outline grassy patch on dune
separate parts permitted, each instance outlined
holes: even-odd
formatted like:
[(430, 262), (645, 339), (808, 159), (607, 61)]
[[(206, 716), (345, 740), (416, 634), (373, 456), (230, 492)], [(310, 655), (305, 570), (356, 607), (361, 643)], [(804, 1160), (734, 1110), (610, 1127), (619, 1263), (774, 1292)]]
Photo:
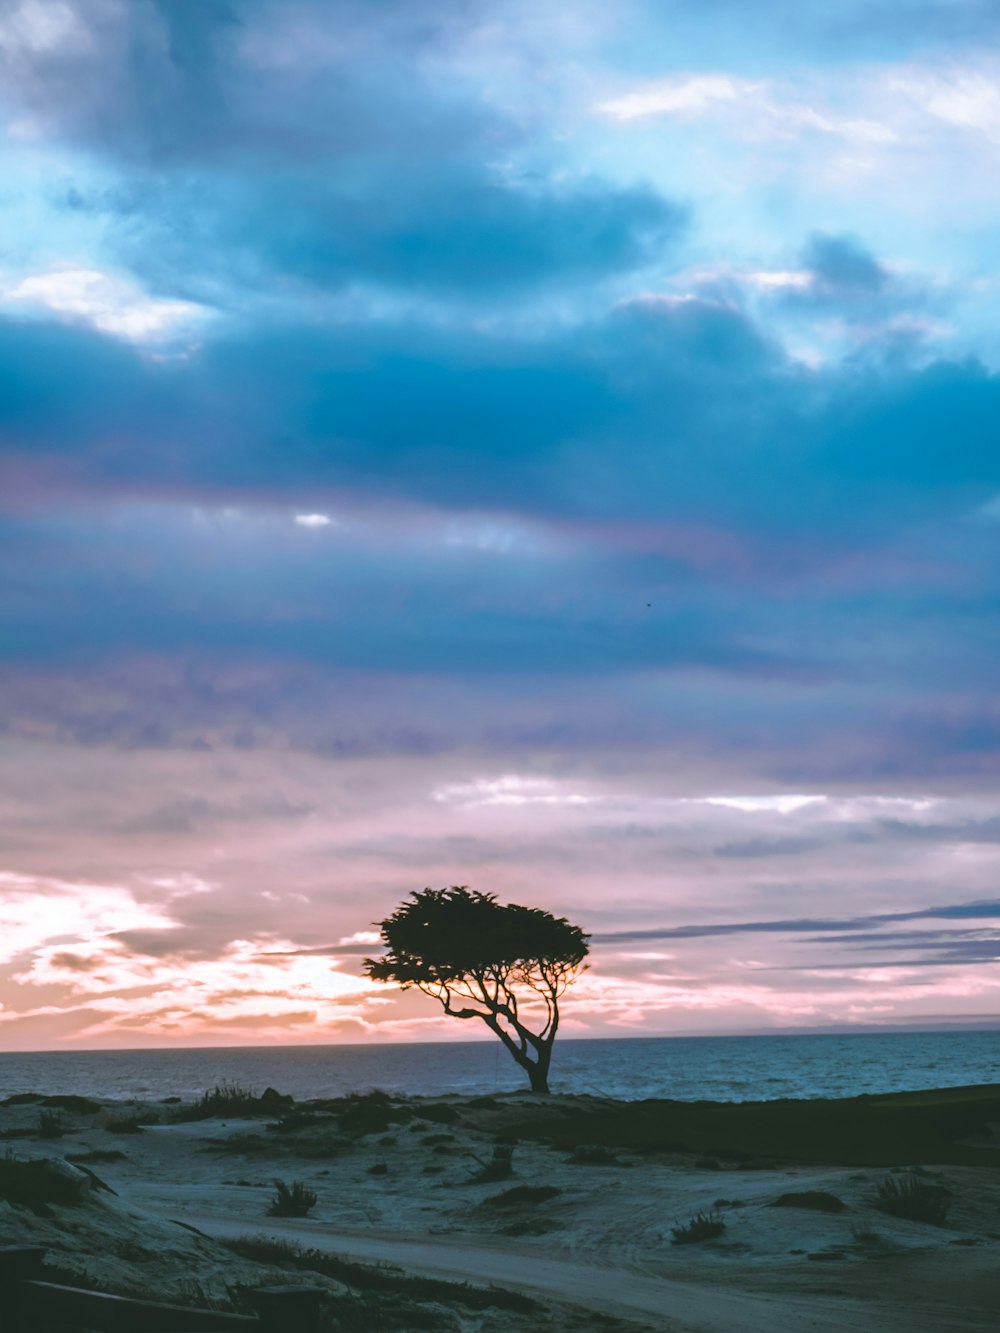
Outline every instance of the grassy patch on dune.
[(557, 1137), (553, 1139), (553, 1117), (548, 1108), (522, 1108), (506, 1128), (521, 1139), (543, 1139), (564, 1150), (594, 1144), (639, 1152), (678, 1151), (713, 1154), (746, 1166), (762, 1159), (862, 1166), (905, 1166), (915, 1162), (961, 1165), (1000, 1166), (1000, 1144), (989, 1143), (988, 1123), (1000, 1120), (1000, 1086), (991, 1085), (839, 1099), (789, 1100), (749, 1103), (647, 1101), (626, 1103), (580, 1102), (559, 1099)]

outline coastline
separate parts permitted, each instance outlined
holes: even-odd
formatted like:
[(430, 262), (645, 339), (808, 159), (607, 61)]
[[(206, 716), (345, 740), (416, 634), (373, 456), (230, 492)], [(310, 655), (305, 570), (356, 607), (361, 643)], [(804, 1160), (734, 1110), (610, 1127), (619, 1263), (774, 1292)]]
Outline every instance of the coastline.
[[(202, 1104), (95, 1101), (30, 1093), (0, 1102), (0, 1142), (18, 1160), (62, 1159), (98, 1177), (74, 1204), (46, 1204), (41, 1212), (0, 1197), (0, 1244), (38, 1242), (60, 1268), (106, 1286), (222, 1301), (234, 1288), (288, 1277), (289, 1251), (278, 1265), (223, 1246), (242, 1236), (265, 1236), (354, 1262), (391, 1262), (427, 1278), (498, 1286), (540, 1303), (531, 1324), (545, 1329), (639, 1329), (868, 1328), (982, 1329), (995, 1326), (1000, 1250), (1000, 1085), (848, 1099), (754, 1103), (624, 1102), (580, 1096), (404, 1097), (368, 1094), (298, 1103), (273, 1091)], [(525, 1313), (491, 1306), (477, 1311), (438, 1294), (430, 1326), (472, 1333), (524, 1327)], [(948, 1193), (947, 1218), (937, 1223), (891, 1215), (877, 1205), (887, 1179)], [(290, 1219), (267, 1216), (276, 1180), (299, 1181), (318, 1196), (306, 1217)], [(713, 1238), (676, 1245), (674, 1234), (700, 1215), (723, 1223)], [(383, 1311), (389, 1328), (421, 1327), (410, 1297), (385, 1294), (407, 1309)], [(332, 1305), (375, 1299), (369, 1291), (327, 1276)]]

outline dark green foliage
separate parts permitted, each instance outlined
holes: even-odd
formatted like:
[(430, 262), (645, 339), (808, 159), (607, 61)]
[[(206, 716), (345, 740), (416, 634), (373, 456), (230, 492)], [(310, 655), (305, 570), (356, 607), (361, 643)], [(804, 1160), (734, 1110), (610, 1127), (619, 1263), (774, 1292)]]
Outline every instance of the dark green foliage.
[(945, 1224), (951, 1201), (951, 1192), (943, 1186), (930, 1183), (911, 1173), (901, 1175), (887, 1175), (878, 1188), (873, 1204), (879, 1210), (897, 1217), (941, 1226)]
[(432, 1123), (443, 1124), (454, 1124), (461, 1119), (460, 1113), (453, 1107), (444, 1103), (413, 1107), (411, 1112), (415, 1117)]
[[(857, 1166), (906, 1166), (920, 1160), (943, 1164), (1000, 1166), (1000, 1147), (968, 1140), (977, 1133), (986, 1140), (989, 1123), (1000, 1121), (1000, 1085), (957, 1088), (839, 1099), (785, 1100), (751, 1103), (649, 1101), (560, 1106), (559, 1143), (563, 1146), (598, 1143), (634, 1152), (676, 1150), (681, 1143), (693, 1152), (726, 1152), (742, 1165), (752, 1153), (759, 1168), (775, 1161)], [(524, 1140), (540, 1141), (553, 1136), (552, 1118), (544, 1111), (527, 1107), (509, 1123), (510, 1130)]]
[(403, 986), (430, 984), (438, 986), (461, 980), (472, 971), (483, 974), (500, 971), (505, 976), (544, 963), (563, 968), (578, 968), (588, 953), (587, 937), (580, 928), (541, 910), (514, 905), (501, 906), (494, 895), (470, 890), (464, 885), (438, 890), (428, 889), (415, 894), (380, 925), (387, 953), (382, 958), (365, 960), (365, 967), (372, 979), (395, 982)]
[[(558, 1000), (579, 973), (589, 950), (588, 937), (579, 927), (542, 910), (498, 903), (495, 895), (472, 890), (464, 885), (416, 892), (380, 924), (384, 955), (364, 962), (365, 970), (374, 980), (398, 984), (404, 990), (414, 986), (439, 1001), (447, 1014), (462, 1019), (478, 1018), (488, 1025), (518, 1064), (527, 1072), (533, 1092), (547, 1092), (551, 1048), (559, 1025)], [(538, 1033), (526, 1027), (518, 1013), (518, 999), (535, 998), (544, 1005), (544, 1021)]]
[(785, 1193), (768, 1205), (770, 1207), (785, 1207), (805, 1209), (827, 1213), (839, 1213), (845, 1211), (847, 1206), (841, 1199), (827, 1192), (821, 1191), (807, 1191), (799, 1193)]
[(375, 1133), (383, 1134), (392, 1126), (410, 1119), (412, 1114), (409, 1108), (394, 1106), (388, 1094), (379, 1089), (363, 1094), (355, 1094), (343, 1099), (338, 1112), (339, 1125), (342, 1132), (356, 1139)]
[(73, 1154), (67, 1154), (66, 1160), (76, 1164), (113, 1163), (127, 1159), (127, 1154), (118, 1150), (101, 1150), (97, 1149)]
[(50, 1140), (62, 1138), (67, 1132), (67, 1127), (61, 1114), (57, 1111), (44, 1110), (40, 1113), (37, 1132), (39, 1138)]
[(374, 1164), (368, 1168), (368, 1174), (375, 1175), (384, 1175), (388, 1174), (388, 1165), (383, 1161)]
[(513, 1145), (500, 1143), (494, 1146), (491, 1159), (486, 1163), (477, 1158), (480, 1168), (473, 1176), (473, 1180), (478, 1183), (490, 1183), (509, 1178), (513, 1173), (512, 1159), (513, 1155)]
[(718, 1237), (726, 1230), (726, 1224), (714, 1209), (697, 1213), (686, 1222), (671, 1228), (672, 1244), (676, 1245), (697, 1243)]
[(276, 1192), (273, 1200), (267, 1211), (269, 1216), (299, 1218), (307, 1216), (318, 1200), (316, 1192), (300, 1181), (295, 1180), (290, 1185), (280, 1179), (273, 1180)]
[(484, 1200), (478, 1206), (483, 1209), (504, 1209), (538, 1204), (551, 1200), (563, 1192), (558, 1186), (533, 1186), (523, 1185), (514, 1187)]
[(178, 1109), (173, 1115), (176, 1122), (186, 1122), (212, 1118), (234, 1118), (274, 1113), (262, 1105), (262, 1099), (254, 1092), (236, 1082), (225, 1081), (204, 1094), (192, 1105)]
[(459, 1305), (474, 1310), (503, 1309), (531, 1315), (540, 1308), (537, 1302), (526, 1296), (496, 1288), (482, 1288), (466, 1284), (406, 1275), (400, 1270), (387, 1265), (366, 1265), (292, 1243), (261, 1236), (247, 1236), (223, 1243), (237, 1254), (255, 1261), (289, 1269), (319, 1273), (360, 1291), (400, 1294), (412, 1299)]

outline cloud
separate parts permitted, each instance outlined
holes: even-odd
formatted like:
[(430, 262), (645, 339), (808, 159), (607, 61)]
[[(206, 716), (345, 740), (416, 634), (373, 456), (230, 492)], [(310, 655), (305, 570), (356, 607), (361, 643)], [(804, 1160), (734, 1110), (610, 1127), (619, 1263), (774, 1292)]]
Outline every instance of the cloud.
[(188, 301), (152, 298), (141, 292), (131, 283), (92, 270), (59, 270), (23, 278), (0, 294), (0, 299), (13, 307), (39, 308), (90, 325), (99, 331), (139, 343), (158, 342), (192, 329), (208, 312), (196, 304)]
[[(600, 937), (585, 1025), (831, 1022), (960, 1011), (988, 979), (967, 961), (991, 958), (1000, 735), (993, 617), (1000, 586), (990, 508), (1000, 490), (993, 219), (995, 5), (852, 3), (789, 15), (785, 4), (534, 7), (522, 3), (211, 0), (188, 6), (145, 0), (18, 1), (0, 15), (6, 202), (16, 223), (0, 277), (0, 819), (19, 954), (0, 967), (6, 1030), (101, 1042), (313, 1039), (320, 1023), (347, 1037), (427, 1031), (417, 1002), (356, 989), (371, 924), (420, 883), (470, 882), (577, 917)], [(670, 959), (627, 943), (644, 930), (677, 932)]]
[(888, 281), (887, 271), (852, 237), (817, 234), (811, 238), (803, 258), (806, 269), (811, 273), (814, 285), (821, 291), (832, 295), (869, 294), (882, 292)]
[(662, 114), (697, 115), (717, 102), (726, 103), (753, 97), (761, 91), (763, 84), (734, 79), (721, 74), (701, 74), (669, 80), (599, 103), (596, 110), (619, 121), (627, 121), (645, 116)]

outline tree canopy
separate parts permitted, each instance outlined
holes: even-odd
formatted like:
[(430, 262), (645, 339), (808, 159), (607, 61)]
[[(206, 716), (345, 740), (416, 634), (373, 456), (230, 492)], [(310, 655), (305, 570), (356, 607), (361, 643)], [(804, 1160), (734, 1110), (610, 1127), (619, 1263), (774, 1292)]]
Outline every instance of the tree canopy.
[(585, 967), (589, 937), (579, 927), (544, 910), (498, 902), (495, 895), (457, 886), (415, 892), (379, 925), (386, 952), (378, 958), (365, 960), (364, 967), (372, 979), (416, 988), (438, 1000), (448, 1015), (461, 1019), (478, 1018), (493, 1030), (517, 1063), (527, 1072), (533, 1091), (547, 1092), (552, 1048), (559, 1025), (559, 998)]

